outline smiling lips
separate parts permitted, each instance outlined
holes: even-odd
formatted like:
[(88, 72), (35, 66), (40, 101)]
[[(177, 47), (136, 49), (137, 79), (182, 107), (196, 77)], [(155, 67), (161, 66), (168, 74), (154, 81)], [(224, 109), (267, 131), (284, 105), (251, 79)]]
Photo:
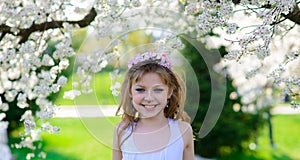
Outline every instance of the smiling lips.
[(141, 105), (148, 111), (153, 111), (155, 109), (157, 105), (150, 105), (146, 104), (148, 105)]

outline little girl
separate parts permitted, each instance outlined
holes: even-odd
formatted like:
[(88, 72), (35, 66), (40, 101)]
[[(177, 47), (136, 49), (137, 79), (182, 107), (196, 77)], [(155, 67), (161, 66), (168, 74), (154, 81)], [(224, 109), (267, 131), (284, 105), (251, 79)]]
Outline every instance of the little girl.
[(116, 115), (123, 109), (122, 121), (115, 126), (113, 148), (113, 160), (194, 160), (194, 149), (192, 129), (189, 123), (189, 117), (183, 109), (185, 98), (185, 86), (182, 80), (173, 72), (171, 63), (169, 57), (165, 54), (158, 54), (150, 52), (143, 53), (145, 54), (138, 55), (128, 63), (128, 68), (122, 85), (121, 96), (121, 100)]

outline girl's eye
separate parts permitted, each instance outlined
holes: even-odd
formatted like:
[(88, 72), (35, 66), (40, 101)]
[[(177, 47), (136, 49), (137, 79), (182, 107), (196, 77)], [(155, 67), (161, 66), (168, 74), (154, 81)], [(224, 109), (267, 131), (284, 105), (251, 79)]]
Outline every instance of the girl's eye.
[(138, 92), (144, 92), (146, 90), (142, 88), (136, 88), (135, 90)]
[(154, 89), (155, 92), (160, 92), (164, 91), (164, 89), (158, 88), (159, 89)]

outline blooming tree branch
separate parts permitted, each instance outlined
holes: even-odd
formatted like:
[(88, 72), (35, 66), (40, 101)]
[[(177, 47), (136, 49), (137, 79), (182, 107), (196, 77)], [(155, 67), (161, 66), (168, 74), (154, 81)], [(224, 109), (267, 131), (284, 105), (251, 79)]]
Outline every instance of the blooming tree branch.
[[(290, 11), (290, 12), (286, 14), (287, 13), (282, 13), (281, 15), (287, 19), (288, 19), (293, 22), (299, 25), (300, 25), (300, 12), (298, 4), (300, 3), (300, 1), (295, 1), (294, 5), (294, 9)], [(270, 1), (266, 1), (264, 5), (264, 3), (260, 6), (258, 6), (258, 8), (262, 8), (271, 9), (272, 7), (272, 5)], [(238, 0), (232, 0), (232, 2), (236, 5), (243, 4), (247, 4), (247, 2), (246, 1)], [(286, 1), (285, 4), (281, 4), (283, 5), (287, 5), (292, 4), (288, 1)], [(255, 2), (257, 1), (253, 1), (254, 6), (255, 4)], [(252, 1), (248, 1), (251, 2), (248, 4), (251, 4)], [(220, 2), (219, 0), (218, 2)]]
[(0, 27), (0, 32), (2, 32), (2, 34), (0, 38), (0, 41), (6, 34), (10, 34), (18, 36), (22, 37), (21, 38), (19, 42), (20, 44), (26, 42), (31, 34), (38, 31), (41, 32), (51, 29), (59, 28), (63, 28), (63, 23), (69, 23), (67, 24), (77, 25), (82, 28), (88, 26), (95, 18), (97, 14), (94, 8), (92, 8), (88, 14), (82, 19), (77, 21), (55, 21), (46, 22), (39, 24), (37, 24), (33, 23), (29, 28), (19, 29), (19, 31), (17, 31), (17, 33), (12, 32), (12, 27), (7, 26), (6, 24), (2, 24)]
[(300, 3), (299, 1), (294, 7), (294, 10), (291, 12), (287, 14), (282, 14), (282, 16), (292, 21), (293, 22), (294, 22), (299, 25), (300, 25), (300, 12), (298, 4)]

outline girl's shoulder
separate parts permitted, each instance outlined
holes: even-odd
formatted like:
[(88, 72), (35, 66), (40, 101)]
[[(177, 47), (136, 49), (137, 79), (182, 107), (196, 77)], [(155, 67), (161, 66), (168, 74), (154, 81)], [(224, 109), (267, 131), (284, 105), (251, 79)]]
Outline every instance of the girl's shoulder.
[(178, 125), (178, 127), (182, 135), (189, 134), (193, 132), (190, 123), (189, 123), (185, 121), (173, 119), (168, 119), (171, 120), (173, 122), (177, 123)]
[(115, 125), (115, 128), (114, 126), (115, 131), (122, 132), (123, 131), (127, 131), (125, 132), (131, 131), (133, 126), (128, 122), (121, 120), (123, 121), (121, 121)]
[(124, 129), (128, 127), (128, 123), (126, 123), (126, 122), (122, 120), (123, 121), (121, 121), (115, 125), (115, 130), (118, 129)]
[(184, 131), (181, 133), (188, 132), (192, 131), (192, 127), (191, 127), (190, 123), (184, 121), (178, 120), (177, 119), (178, 123), (178, 126), (181, 131)]
[(190, 123), (184, 121), (178, 120), (178, 127), (181, 133), (184, 143), (185, 148), (192, 145), (191, 143), (193, 143), (193, 131), (191, 126)]

